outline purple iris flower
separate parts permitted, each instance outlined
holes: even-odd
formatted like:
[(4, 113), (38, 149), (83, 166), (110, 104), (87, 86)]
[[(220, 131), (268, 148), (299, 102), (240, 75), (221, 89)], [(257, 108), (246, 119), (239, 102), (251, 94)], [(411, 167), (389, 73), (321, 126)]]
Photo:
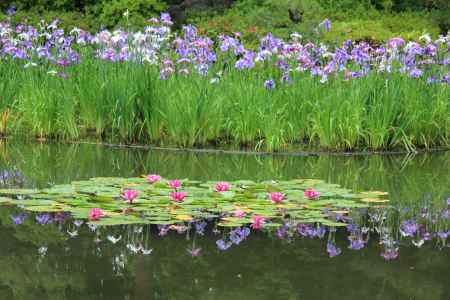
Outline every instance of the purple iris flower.
[(402, 236), (407, 237), (411, 237), (416, 233), (419, 228), (419, 227), (415, 220), (406, 220), (401, 224), (400, 228), (400, 232)]
[(375, 50), (375, 53), (378, 55), (384, 55), (386, 52), (386, 48), (382, 46), (378, 48)]
[(398, 258), (399, 254), (398, 249), (388, 249), (381, 253), (381, 255), (386, 261), (393, 260), (397, 258)]
[(16, 50), (13, 54), (13, 58), (19, 59), (23, 59), (22, 60), (26, 58), (26, 52), (24, 50), (20, 49), (16, 49)]
[(239, 54), (245, 53), (246, 50), (245, 49), (243, 45), (242, 44), (238, 44), (235, 48), (234, 50), (234, 54), (237, 55), (241, 55)]
[(62, 72), (58, 72), (57, 75), (59, 77), (65, 80), (67, 80), (69, 77), (66, 73)]
[(52, 222), (52, 218), (50, 214), (40, 214), (42, 215), (37, 215), (35, 218), (37, 222), (41, 225), (45, 225), (50, 223)]
[(218, 248), (219, 249), (223, 251), (227, 250), (228, 249), (232, 246), (232, 242), (226, 242), (222, 239), (216, 241), (216, 244)]
[(431, 85), (432, 84), (438, 82), (437, 78), (435, 76), (431, 76), (427, 78), (427, 84)]
[(331, 29), (331, 22), (327, 17), (323, 22), (323, 26), (328, 33)]
[(9, 6), (6, 11), (6, 14), (9, 16), (14, 16), (16, 14), (17, 10), (15, 6)]
[(441, 214), (442, 218), (445, 219), (450, 219), (450, 210), (448, 209), (444, 209)]
[(365, 75), (361, 72), (350, 72), (351, 77), (354, 78), (360, 78), (364, 76)]
[(448, 73), (443, 77), (442, 82), (444, 82), (450, 85), (450, 72)]
[(388, 46), (391, 48), (397, 48), (402, 47), (405, 43), (405, 41), (401, 38), (393, 38), (388, 41)]
[(15, 225), (19, 225), (23, 223), (28, 216), (28, 214), (24, 213), (20, 213), (22, 214), (16, 215), (18, 216), (12, 215), (10, 217), (14, 223)]
[(205, 76), (208, 74), (209, 66), (206, 64), (200, 64), (196, 66), (196, 67), (198, 74)]
[(186, 40), (194, 40), (197, 36), (197, 30), (194, 26), (190, 25), (186, 25), (188, 26), (183, 26), (183, 30), (184, 36)]
[(437, 53), (437, 48), (436, 46), (432, 44), (428, 44), (425, 48), (425, 54), (432, 56), (435, 56)]
[(248, 51), (248, 52), (244, 54), (244, 57), (235, 62), (235, 68), (239, 70), (246, 69), (250, 69), (254, 67), (255, 63), (254, 64), (254, 59), (255, 53), (250, 51)]
[(419, 69), (415, 68), (416, 69), (411, 70), (409, 75), (411, 76), (409, 77), (415, 78), (419, 78), (423, 75), (423, 71)]
[(292, 80), (288, 73), (284, 73), (281, 78), (281, 82), (290, 85), (292, 84)]
[(447, 205), (450, 206), (450, 198), (448, 198), (447, 201)]
[(343, 44), (343, 48), (346, 49), (350, 48), (350, 47), (353, 43), (353, 41), (351, 40), (346, 40)]
[(172, 25), (173, 23), (171, 17), (168, 13), (162, 13), (160, 17), (161, 22), (164, 24), (168, 25)]
[(276, 86), (275, 81), (271, 79), (267, 80), (264, 83), (264, 87), (267, 89), (274, 89)]
[(329, 255), (330, 258), (340, 255), (342, 253), (341, 249), (336, 247), (333, 243), (329, 242), (327, 244), (327, 251)]
[(282, 71), (286, 71), (290, 68), (289, 67), (288, 63), (282, 60), (280, 60), (276, 62), (277, 67), (279, 67)]

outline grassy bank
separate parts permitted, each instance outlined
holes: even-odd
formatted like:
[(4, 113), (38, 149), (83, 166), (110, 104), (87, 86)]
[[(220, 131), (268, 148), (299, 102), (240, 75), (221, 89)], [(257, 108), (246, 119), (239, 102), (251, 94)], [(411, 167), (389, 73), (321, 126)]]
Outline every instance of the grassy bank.
[(213, 143), (231, 143), (237, 146), (249, 145), (268, 150), (277, 150), (294, 143), (306, 143), (329, 149), (342, 150), (367, 148), (379, 149), (447, 146), (450, 129), (449, 114), (450, 90), (448, 86), (428, 86), (424, 80), (412, 80), (398, 73), (388, 78), (375, 74), (350, 82), (337, 77), (324, 86), (319, 79), (298, 75), (298, 84), (291, 86), (281, 86), (275, 90), (266, 90), (262, 84), (269, 74), (232, 71), (218, 84), (210, 84), (211, 78), (195, 75), (189, 77), (175, 76), (163, 81), (159, 79), (159, 72), (156, 68), (128, 63), (118, 65), (106, 62), (93, 62), (85, 61), (67, 71), (67, 79), (56, 76), (48, 76), (47, 71), (38, 69), (25, 72), (13, 64), (1, 64), (2, 88), (1, 92), (2, 104), (13, 100), (2, 109), (9, 112), (7, 123), (9, 134), (26, 135), (67, 139), (78, 139), (88, 135), (95, 134), (102, 138), (115, 137), (128, 142), (167, 144), (176, 144), (182, 146), (203, 146)]
[[(291, 144), (304, 144), (334, 150), (370, 149), (374, 150), (428, 148), (449, 145), (450, 127), (450, 80), (447, 49), (448, 37), (433, 41), (426, 37), (419, 43), (407, 43), (401, 39), (393, 39), (374, 49), (366, 43), (348, 42), (335, 49), (295, 38), (286, 42), (271, 35), (262, 37), (257, 51), (246, 49), (240, 42), (239, 37), (224, 36), (215, 41), (198, 34), (194, 27), (186, 27), (182, 35), (173, 37), (167, 27), (150, 27), (143, 33), (102, 31), (94, 35), (78, 31), (65, 35), (56, 28), (47, 27), (44, 34), (26, 27), (28, 31), (14, 32), (5, 24), (3, 28), (0, 68), (0, 88), (1, 132), (5, 135), (20, 135), (72, 140), (94, 135), (104, 140), (118, 139), (124, 142), (180, 145), (186, 147), (228, 144), (272, 151), (281, 150)], [(329, 29), (324, 23), (317, 28), (327, 33)]]

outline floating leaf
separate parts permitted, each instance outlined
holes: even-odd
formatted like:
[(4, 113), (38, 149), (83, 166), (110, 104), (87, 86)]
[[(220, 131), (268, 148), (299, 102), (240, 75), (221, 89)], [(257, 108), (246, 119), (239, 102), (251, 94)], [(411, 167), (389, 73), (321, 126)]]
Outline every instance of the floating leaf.
[(374, 198), (364, 198), (360, 200), (360, 201), (368, 203), (385, 203), (390, 201), (388, 199)]
[[(369, 202), (380, 203), (389, 201), (377, 197), (386, 194), (378, 191), (354, 194), (348, 189), (316, 179), (297, 179), (286, 181), (267, 181), (258, 183), (247, 180), (230, 182), (232, 190), (218, 193), (213, 190), (217, 181), (205, 182), (183, 180), (181, 191), (189, 193), (183, 202), (175, 203), (170, 200), (170, 193), (174, 190), (168, 187), (166, 179), (162, 179), (154, 184), (149, 184), (145, 178), (119, 178), (101, 177), (81, 181), (75, 181), (70, 184), (58, 185), (41, 190), (19, 189), (6, 189), (0, 190), (0, 204), (7, 205), (17, 205), (31, 211), (42, 212), (69, 212), (76, 218), (86, 218), (92, 208), (102, 208), (108, 216), (92, 223), (106, 226), (124, 224), (173, 224), (206, 218), (219, 220), (219, 226), (234, 227), (251, 223), (250, 216), (259, 215), (271, 220), (266, 223), (267, 227), (277, 227), (283, 223), (283, 218), (288, 218), (294, 222), (326, 224), (330, 226), (345, 226), (327, 219), (330, 212), (347, 214), (350, 208), (369, 207)], [(122, 191), (131, 188), (139, 191), (139, 197), (131, 204), (120, 200)], [(279, 191), (287, 195), (283, 203), (275, 205), (268, 199), (267, 194), (273, 191)], [(304, 199), (304, 189), (312, 187), (320, 191), (321, 197), (316, 200)], [(238, 209), (246, 212), (245, 218), (235, 218), (234, 213)]]

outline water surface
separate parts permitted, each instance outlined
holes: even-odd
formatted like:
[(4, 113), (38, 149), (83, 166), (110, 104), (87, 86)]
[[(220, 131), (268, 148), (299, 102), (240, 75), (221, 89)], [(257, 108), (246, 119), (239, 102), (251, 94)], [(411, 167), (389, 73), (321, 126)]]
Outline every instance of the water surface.
[[(386, 263), (380, 256), (380, 246), (373, 242), (360, 252), (347, 249), (346, 237), (338, 235), (337, 243), (345, 252), (340, 256), (330, 259), (326, 253), (324, 241), (298, 238), (290, 242), (262, 233), (252, 234), (246, 241), (225, 251), (218, 250), (214, 241), (220, 238), (209, 230), (205, 236), (190, 236), (172, 233), (161, 239), (154, 228), (146, 237), (146, 243), (154, 250), (149, 256), (135, 255), (126, 249), (124, 241), (133, 234), (134, 227), (113, 228), (115, 236), (122, 235), (124, 240), (114, 244), (107, 241), (104, 233), (100, 233), (101, 242), (93, 242), (98, 236), (84, 225), (76, 238), (69, 238), (65, 227), (55, 224), (37, 225), (30, 221), (18, 226), (13, 225), (9, 217), (17, 209), (0, 208), (0, 299), (280, 299), (450, 299), (450, 248), (440, 248), (433, 243), (429, 243), (418, 249), (408, 244), (402, 246), (399, 260)], [(0, 179), (3, 186), (41, 187), (56, 183), (68, 183), (74, 180), (103, 176), (136, 176), (149, 173), (158, 173), (167, 178), (187, 178), (199, 180), (210, 180), (319, 178), (357, 190), (374, 190), (389, 191), (391, 202), (406, 206), (441, 201), (450, 196), (449, 153), (425, 154), (413, 156), (359, 156), (355, 157), (335, 156), (303, 157), (205, 154), (127, 149), (114, 149), (90, 145), (73, 145), (2, 143), (0, 147), (0, 169), (3, 173)], [(203, 248), (199, 257), (191, 257), (186, 249), (193, 247)]]

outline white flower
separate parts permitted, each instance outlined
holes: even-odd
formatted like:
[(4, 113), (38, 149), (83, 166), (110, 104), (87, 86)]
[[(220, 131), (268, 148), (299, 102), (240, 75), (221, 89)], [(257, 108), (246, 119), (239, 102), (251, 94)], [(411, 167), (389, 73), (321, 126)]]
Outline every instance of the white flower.
[(25, 63), (24, 68), (35, 67), (37, 66), (37, 64), (32, 62), (30, 62), (26, 64)]
[(419, 37), (419, 40), (422, 40), (426, 42), (424, 43), (428, 43), (427, 44), (431, 42), (432, 40), (429, 34), (427, 33), (426, 33)]
[(297, 41), (301, 39), (302, 39), (302, 35), (296, 32), (295, 32), (290, 35), (290, 36), (292, 40)]
[(210, 82), (212, 84), (220, 83), (219, 82), (219, 78), (217, 77), (215, 77), (211, 79)]

